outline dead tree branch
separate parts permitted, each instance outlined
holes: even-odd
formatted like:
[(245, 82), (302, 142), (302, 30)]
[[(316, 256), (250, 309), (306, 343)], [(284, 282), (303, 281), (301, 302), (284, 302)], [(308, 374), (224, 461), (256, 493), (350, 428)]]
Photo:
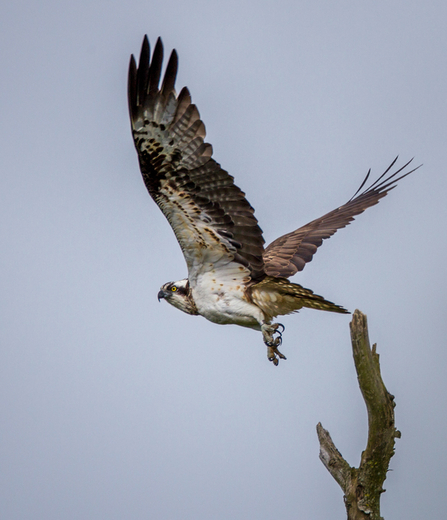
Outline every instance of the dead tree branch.
[(386, 477), (390, 460), (394, 453), (395, 438), (400, 436), (400, 432), (395, 428), (394, 417), (394, 397), (387, 391), (380, 374), (379, 356), (376, 352), (376, 344), (371, 350), (368, 333), (366, 316), (356, 309), (350, 326), (353, 354), (359, 385), (367, 408), (368, 418), (368, 439), (366, 449), (362, 454), (359, 468), (351, 467), (345, 460), (335, 446), (327, 430), (322, 427), (321, 422), (317, 426), (317, 432), (320, 444), (320, 459), (343, 490), (348, 520), (382, 520), (380, 514), (380, 494), (385, 491), (382, 487)]

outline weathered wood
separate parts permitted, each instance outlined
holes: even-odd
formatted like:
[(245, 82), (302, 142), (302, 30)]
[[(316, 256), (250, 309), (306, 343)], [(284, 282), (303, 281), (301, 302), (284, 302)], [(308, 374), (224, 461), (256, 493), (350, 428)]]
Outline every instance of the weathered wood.
[(394, 398), (387, 390), (382, 380), (380, 372), (379, 357), (376, 351), (376, 344), (371, 350), (368, 333), (366, 316), (356, 309), (350, 327), (354, 360), (359, 384), (368, 411), (368, 439), (366, 449), (362, 454), (359, 468), (351, 467), (345, 460), (335, 446), (327, 430), (322, 427), (321, 422), (317, 426), (317, 432), (320, 444), (320, 458), (325, 466), (343, 490), (348, 520), (383, 520), (380, 515), (380, 495), (384, 492), (383, 485), (388, 469), (390, 460), (394, 453), (395, 438), (400, 436), (400, 432), (395, 429), (394, 416)]

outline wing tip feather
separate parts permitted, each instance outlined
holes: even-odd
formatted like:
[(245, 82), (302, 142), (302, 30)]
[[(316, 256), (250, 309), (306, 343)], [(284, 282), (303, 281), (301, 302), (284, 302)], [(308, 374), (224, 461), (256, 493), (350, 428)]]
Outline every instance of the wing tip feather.
[[(396, 163), (399, 157), (398, 155), (382, 174), (367, 188), (362, 191), (371, 173), (371, 168), (353, 197), (345, 204), (323, 216), (290, 233), (282, 236), (272, 242), (265, 250), (264, 259), (267, 273), (288, 277), (293, 276), (298, 271), (303, 269), (305, 264), (311, 261), (314, 253), (309, 257), (309, 252), (306, 247), (307, 241), (318, 242), (317, 247), (322, 244), (323, 240), (328, 238), (353, 221), (354, 217), (362, 213), (368, 208), (375, 205), (393, 189), (397, 186), (398, 181), (406, 177), (421, 167), (420, 165), (400, 175), (412, 162), (414, 157), (390, 175), (386, 176)], [(276, 258), (282, 251), (288, 259), (285, 266), (276, 262)], [(301, 268), (295, 262), (295, 257), (301, 258), (304, 263)]]

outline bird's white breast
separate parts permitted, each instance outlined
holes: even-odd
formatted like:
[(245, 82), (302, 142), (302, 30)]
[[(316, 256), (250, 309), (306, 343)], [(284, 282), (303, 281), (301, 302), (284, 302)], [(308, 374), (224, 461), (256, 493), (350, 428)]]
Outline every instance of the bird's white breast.
[(200, 315), (215, 323), (222, 324), (235, 324), (252, 328), (259, 329), (264, 316), (259, 308), (245, 299), (245, 288), (248, 272), (240, 263), (232, 262), (223, 268), (215, 269), (199, 274), (191, 285), (193, 297)]

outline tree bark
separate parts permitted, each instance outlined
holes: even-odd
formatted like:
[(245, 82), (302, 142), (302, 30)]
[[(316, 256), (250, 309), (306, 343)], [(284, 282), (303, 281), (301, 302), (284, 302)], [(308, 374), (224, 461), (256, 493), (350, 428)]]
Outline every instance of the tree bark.
[(344, 492), (344, 498), (348, 520), (383, 520), (380, 514), (380, 496), (385, 491), (382, 486), (386, 478), (390, 460), (394, 453), (395, 438), (400, 437), (400, 432), (395, 428), (394, 417), (394, 397), (387, 391), (380, 374), (379, 356), (376, 352), (376, 344), (371, 349), (368, 334), (366, 315), (356, 309), (350, 327), (354, 361), (357, 373), (358, 381), (366, 406), (368, 415), (368, 439), (366, 448), (362, 454), (359, 468), (351, 467), (345, 460), (335, 446), (328, 431), (323, 428), (320, 422), (317, 426), (317, 432), (320, 444), (320, 459)]

